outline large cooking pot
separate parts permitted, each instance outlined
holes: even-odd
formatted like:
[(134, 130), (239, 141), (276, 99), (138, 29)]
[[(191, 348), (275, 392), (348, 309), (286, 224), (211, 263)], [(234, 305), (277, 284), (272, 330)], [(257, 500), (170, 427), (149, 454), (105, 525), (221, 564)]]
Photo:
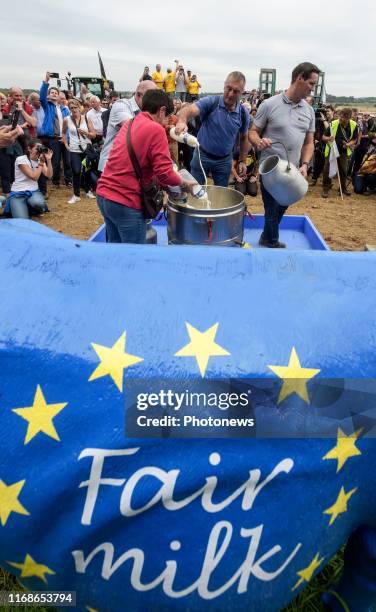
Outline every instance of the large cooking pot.
[(207, 194), (210, 205), (208, 209), (206, 201), (189, 195), (186, 201), (168, 199), (168, 240), (170, 244), (186, 244), (234, 246), (243, 242), (245, 204), (243, 195), (232, 189), (209, 185), (207, 189)]

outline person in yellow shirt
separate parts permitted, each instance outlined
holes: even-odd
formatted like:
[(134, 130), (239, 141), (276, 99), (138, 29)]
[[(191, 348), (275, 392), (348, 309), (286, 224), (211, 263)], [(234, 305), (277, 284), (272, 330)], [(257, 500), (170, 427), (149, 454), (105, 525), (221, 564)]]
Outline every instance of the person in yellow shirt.
[(162, 65), (158, 64), (156, 65), (156, 69), (152, 74), (152, 79), (155, 83), (158, 89), (164, 89), (164, 79), (163, 75), (161, 71), (161, 66)]
[(179, 61), (175, 59), (176, 67), (174, 71), (170, 68), (167, 68), (167, 73), (164, 79), (164, 88), (169, 97), (173, 99), (175, 96), (175, 85), (176, 69), (178, 65)]
[(199, 98), (199, 91), (201, 87), (200, 83), (197, 81), (197, 77), (196, 75), (192, 75), (187, 83), (188, 100), (186, 101), (191, 102), (193, 102)]

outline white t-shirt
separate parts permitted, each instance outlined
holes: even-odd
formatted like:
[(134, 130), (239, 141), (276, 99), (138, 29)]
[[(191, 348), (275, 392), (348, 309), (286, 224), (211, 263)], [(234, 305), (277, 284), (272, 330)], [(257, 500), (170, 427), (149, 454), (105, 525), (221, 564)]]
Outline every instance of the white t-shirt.
[(15, 180), (11, 187), (11, 192), (34, 191), (38, 190), (38, 182), (26, 176), (19, 167), (21, 165), (26, 165), (34, 171), (38, 166), (38, 160), (30, 160), (27, 155), (23, 155), (16, 158), (15, 165)]
[[(86, 150), (87, 146), (91, 141), (90, 139), (82, 135), (78, 136), (77, 130), (75, 124), (70, 116), (65, 118), (67, 121), (69, 136), (69, 151), (74, 152), (80, 153)], [(80, 124), (77, 127), (87, 132), (88, 131), (88, 127), (84, 116), (82, 116)]]
[(106, 109), (101, 107), (99, 111), (93, 108), (87, 112), (87, 118), (91, 120), (93, 124), (94, 129), (99, 137), (103, 134), (103, 126), (102, 117), (101, 119), (102, 114)]

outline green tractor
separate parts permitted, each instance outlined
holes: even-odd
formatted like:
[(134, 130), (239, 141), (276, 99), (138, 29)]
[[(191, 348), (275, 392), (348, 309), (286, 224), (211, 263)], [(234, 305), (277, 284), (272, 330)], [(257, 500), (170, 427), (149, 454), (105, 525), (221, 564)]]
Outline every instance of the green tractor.
[[(114, 83), (101, 77), (76, 76), (69, 79), (68, 84), (69, 89), (72, 89), (75, 96), (80, 98), (83, 85), (86, 88), (90, 94), (98, 96), (101, 100), (105, 98), (105, 90), (114, 90)], [(69, 82), (70, 80), (71, 87), (69, 87)]]
[[(73, 92), (75, 97), (81, 97), (82, 89), (87, 90), (87, 93), (98, 96), (101, 100), (106, 97), (105, 90), (114, 90), (114, 85), (113, 81), (107, 79), (103, 63), (98, 51), (99, 66), (101, 75), (100, 77), (82, 76), (78, 76), (72, 77), (69, 71), (64, 79), (66, 81), (68, 90)], [(61, 86), (61, 81), (59, 78), (58, 85)]]

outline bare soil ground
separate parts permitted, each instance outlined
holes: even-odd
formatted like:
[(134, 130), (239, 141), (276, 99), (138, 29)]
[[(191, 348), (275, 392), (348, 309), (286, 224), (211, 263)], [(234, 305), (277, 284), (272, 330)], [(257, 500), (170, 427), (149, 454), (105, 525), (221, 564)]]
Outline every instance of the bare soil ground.
[[(288, 209), (287, 214), (297, 215), (308, 215), (332, 250), (357, 251), (363, 251), (366, 244), (376, 244), (376, 194), (368, 197), (353, 194), (341, 201), (336, 181), (328, 199), (321, 199), (321, 178), (315, 187), (310, 187), (307, 195), (302, 201)], [(40, 217), (33, 218), (55, 230), (80, 239), (87, 240), (103, 222), (95, 200), (87, 199), (83, 193), (81, 201), (74, 205), (66, 203), (72, 194), (71, 190), (65, 187), (50, 188), (48, 204), (50, 212)], [(252, 213), (263, 213), (262, 199), (259, 194), (256, 198), (247, 197), (247, 203)]]

